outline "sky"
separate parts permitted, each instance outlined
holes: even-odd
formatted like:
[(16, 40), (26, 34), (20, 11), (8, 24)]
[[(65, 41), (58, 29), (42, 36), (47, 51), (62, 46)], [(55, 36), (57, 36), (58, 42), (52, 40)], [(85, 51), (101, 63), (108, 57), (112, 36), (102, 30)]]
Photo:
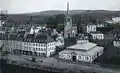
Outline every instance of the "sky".
[(109, 10), (116, 11), (120, 11), (120, 0), (0, 0), (0, 10), (8, 10), (8, 13), (24, 13), (37, 12), (49, 10), (66, 10), (66, 6), (67, 2), (69, 2), (70, 8), (70, 10)]

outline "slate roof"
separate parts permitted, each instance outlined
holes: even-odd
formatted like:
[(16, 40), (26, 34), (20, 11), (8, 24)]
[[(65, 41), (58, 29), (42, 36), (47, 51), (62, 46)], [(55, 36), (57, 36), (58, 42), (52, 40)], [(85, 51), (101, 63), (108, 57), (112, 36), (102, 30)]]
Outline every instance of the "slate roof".
[(25, 34), (0, 34), (0, 40), (13, 40), (27, 42), (40, 43), (47, 43), (54, 42), (53, 38), (46, 33), (42, 34), (26, 34), (26, 37)]
[(23, 41), (26, 42), (30, 42), (43, 43), (47, 43), (54, 42), (53, 38), (50, 38), (52, 37), (47, 34), (38, 34), (36, 35), (32, 34), (28, 34), (24, 39)]

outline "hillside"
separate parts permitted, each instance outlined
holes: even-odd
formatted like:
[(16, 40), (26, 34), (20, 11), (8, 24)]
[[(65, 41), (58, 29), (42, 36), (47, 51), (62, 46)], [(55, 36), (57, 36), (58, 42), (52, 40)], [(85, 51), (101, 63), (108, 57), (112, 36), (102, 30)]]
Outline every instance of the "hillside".
[[(66, 12), (67, 11), (57, 10), (49, 10), (49, 11), (35, 12), (31, 13), (17, 14), (11, 14), (9, 15), (9, 19), (12, 21), (19, 22), (23, 22), (21, 23), (28, 21), (32, 15), (33, 22), (34, 20), (36, 23), (36, 21), (41, 23), (45, 23), (46, 21), (44, 20), (46, 20), (52, 16), (58, 15), (61, 14), (65, 14)], [(90, 16), (91, 16), (95, 19), (104, 19), (106, 17), (120, 16), (120, 11), (112, 11), (98, 10), (71, 10), (69, 13), (72, 17), (78, 20), (79, 20), (79, 18), (83, 16), (83, 17)]]

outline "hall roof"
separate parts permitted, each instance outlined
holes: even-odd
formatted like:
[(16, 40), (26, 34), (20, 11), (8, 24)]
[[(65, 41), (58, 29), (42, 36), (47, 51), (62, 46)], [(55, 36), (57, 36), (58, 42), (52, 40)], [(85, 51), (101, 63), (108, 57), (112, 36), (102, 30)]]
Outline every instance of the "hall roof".
[(104, 50), (104, 47), (94, 46), (96, 47), (94, 47), (91, 49), (87, 51), (83, 51), (79, 50), (80, 51), (76, 50), (67, 49), (60, 52), (58, 53), (65, 54), (72, 54), (83, 55), (88, 56), (86, 55), (92, 56), (99, 52), (100, 52)]
[(80, 43), (73, 45), (69, 47), (66, 48), (68, 49), (81, 50), (82, 50), (86, 51), (96, 46), (97, 44), (89, 42), (83, 42), (81, 43)]

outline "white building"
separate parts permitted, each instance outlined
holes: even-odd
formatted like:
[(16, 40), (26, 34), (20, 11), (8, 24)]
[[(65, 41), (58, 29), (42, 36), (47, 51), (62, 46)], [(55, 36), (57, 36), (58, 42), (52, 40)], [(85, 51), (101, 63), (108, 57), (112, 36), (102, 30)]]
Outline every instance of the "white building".
[(92, 32), (89, 34), (93, 37), (91, 38), (94, 39), (103, 40), (104, 38), (104, 34), (100, 32)]
[(120, 47), (120, 36), (118, 36), (114, 38), (113, 42), (113, 46)]
[(96, 28), (97, 26), (93, 24), (88, 24), (90, 25), (83, 25), (83, 29), (82, 27), (83, 31), (83, 32), (88, 33), (92, 32), (96, 32)]
[(110, 19), (106, 20), (107, 23), (113, 24), (120, 23), (120, 17), (113, 17)]
[(113, 17), (112, 20), (114, 23), (120, 23), (120, 17)]
[(76, 44), (72, 46), (68, 47), (67, 48), (66, 50), (59, 52), (59, 58), (62, 59), (74, 61), (89, 62), (89, 63), (93, 61), (98, 57), (102, 55), (104, 48), (102, 47), (96, 46), (98, 45), (93, 43), (87, 42), (86, 43), (82, 43)]

